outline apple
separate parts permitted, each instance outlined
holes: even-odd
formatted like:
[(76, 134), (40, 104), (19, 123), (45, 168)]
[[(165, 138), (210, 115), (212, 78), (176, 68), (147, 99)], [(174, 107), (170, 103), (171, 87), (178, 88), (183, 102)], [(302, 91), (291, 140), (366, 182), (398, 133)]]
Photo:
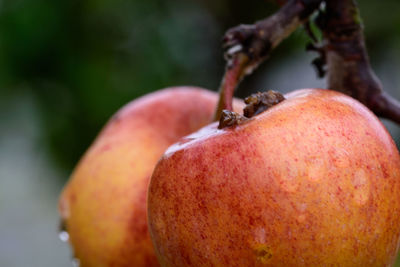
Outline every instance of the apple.
[(400, 158), (399, 153), (391, 137), (376, 116), (359, 102), (338, 92), (318, 89), (302, 89), (286, 95), (286, 99), (257, 115), (232, 126), (219, 129), (216, 122), (186, 137), (169, 148), (156, 166), (151, 179), (148, 196), (149, 229), (158, 259), (162, 266), (388, 266), (393, 264), (399, 245), (400, 229)]
[(182, 137), (208, 124), (211, 120), (217, 100), (217, 94), (199, 88), (189, 87), (177, 87), (163, 90), (147, 95), (128, 104), (119, 111), (108, 123), (80, 161), (60, 196), (59, 205), (59, 211), (69, 236), (69, 240), (74, 250), (74, 255), (79, 261), (81, 266), (158, 266), (157, 262), (148, 232), (146, 210), (146, 198), (148, 185), (151, 174), (156, 163), (167, 147)]

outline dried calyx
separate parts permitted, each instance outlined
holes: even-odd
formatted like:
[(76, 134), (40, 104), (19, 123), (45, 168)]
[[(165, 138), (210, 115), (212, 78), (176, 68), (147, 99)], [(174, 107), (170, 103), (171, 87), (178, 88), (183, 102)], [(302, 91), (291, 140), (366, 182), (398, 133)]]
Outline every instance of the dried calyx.
[(284, 96), (280, 93), (272, 90), (265, 92), (259, 92), (248, 97), (243, 101), (247, 104), (243, 110), (244, 115), (240, 115), (240, 114), (233, 111), (225, 110), (222, 111), (220, 119), (218, 128), (221, 129), (234, 126), (240, 125), (247, 121), (250, 118), (259, 114), (273, 106), (285, 100)]
[(227, 110), (222, 110), (218, 128), (221, 129), (228, 127), (240, 125), (241, 124), (248, 120), (249, 119), (245, 117), (236, 112)]
[(245, 99), (246, 106), (243, 111), (245, 117), (250, 118), (261, 113), (262, 112), (275, 105), (281, 102), (285, 99), (283, 95), (281, 93), (271, 90), (270, 90), (266, 92), (259, 92), (255, 94), (253, 94)]

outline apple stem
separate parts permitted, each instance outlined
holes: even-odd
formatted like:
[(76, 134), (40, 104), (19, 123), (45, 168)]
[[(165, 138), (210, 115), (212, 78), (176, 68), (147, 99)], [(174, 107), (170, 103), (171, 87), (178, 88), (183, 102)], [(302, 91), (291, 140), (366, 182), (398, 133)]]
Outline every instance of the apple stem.
[[(219, 118), (224, 103), (231, 103), (233, 92), (242, 78), (249, 74), (268, 57), (272, 49), (303, 23), (314, 44), (309, 45), (306, 49), (317, 51), (320, 56), (311, 63), (317, 67), (319, 78), (327, 74), (328, 88), (345, 93), (360, 101), (369, 108), (377, 115), (392, 120), (400, 125), (400, 102), (386, 93), (380, 81), (375, 74), (371, 67), (365, 43), (362, 23), (358, 7), (355, 0), (276, 0), (282, 7), (273, 15), (252, 25), (240, 25), (227, 31), (223, 41), (225, 51), (235, 50), (233, 57), (245, 54), (248, 59), (244, 64), (240, 64), (232, 69), (228, 68), (221, 86), (220, 94), (221, 98), (215, 119)], [(309, 23), (309, 17), (315, 10), (319, 10), (316, 23), (323, 33), (323, 41), (319, 44), (312, 32)], [(321, 3), (325, 3), (325, 8), (320, 10)], [(241, 75), (236, 74), (238, 69), (242, 71)], [(229, 87), (224, 84), (229, 80)], [(230, 81), (229, 76), (236, 77)]]
[(240, 81), (244, 76), (244, 69), (246, 64), (248, 60), (247, 56), (243, 54), (239, 54), (230, 60), (228, 62), (224, 76), (221, 83), (219, 94), (219, 100), (214, 117), (214, 121), (219, 121), (223, 110), (233, 111), (233, 104), (232, 106), (233, 99), (233, 95), (236, 88)]
[(223, 46), (227, 63), (226, 71), (222, 80), (220, 88), (220, 99), (217, 106), (214, 120), (220, 120), (222, 109), (232, 110), (232, 100), (234, 91), (242, 79), (253, 71), (262, 62), (269, 56), (270, 52), (303, 23), (308, 20), (309, 16), (318, 8), (322, 0), (289, 0), (281, 9), (271, 16), (252, 25), (242, 25), (229, 29), (226, 33), (223, 40)]

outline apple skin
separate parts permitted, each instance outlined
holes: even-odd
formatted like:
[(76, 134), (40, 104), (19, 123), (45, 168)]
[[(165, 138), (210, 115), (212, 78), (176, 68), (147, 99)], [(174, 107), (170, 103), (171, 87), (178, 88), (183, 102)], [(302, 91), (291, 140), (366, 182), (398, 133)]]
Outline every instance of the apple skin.
[(286, 95), (287, 99), (239, 126), (221, 129), (214, 123), (187, 137), (169, 148), (157, 165), (151, 179), (148, 196), (149, 229), (161, 266), (387, 266), (393, 263), (398, 249), (400, 232), (400, 160), (399, 153), (391, 137), (376, 116), (356, 100), (337, 92), (318, 89), (302, 89)]
[(59, 211), (69, 234), (69, 239), (74, 251), (74, 257), (78, 258), (81, 266), (158, 266), (148, 231), (146, 202), (148, 185), (154, 166), (167, 148), (182, 137), (208, 124), (211, 120), (217, 100), (217, 94), (196, 87), (177, 87), (158, 91), (131, 102), (121, 109), (108, 123), (80, 161), (60, 196), (59, 205)]

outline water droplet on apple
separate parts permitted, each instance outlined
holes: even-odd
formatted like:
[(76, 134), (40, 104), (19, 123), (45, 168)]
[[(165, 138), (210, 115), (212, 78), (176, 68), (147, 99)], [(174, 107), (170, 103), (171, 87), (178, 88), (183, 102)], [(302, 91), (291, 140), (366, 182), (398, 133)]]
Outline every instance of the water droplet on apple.
[(265, 228), (261, 227), (260, 228), (256, 228), (254, 233), (255, 239), (258, 243), (265, 243), (266, 241), (266, 233)]
[(362, 169), (358, 169), (355, 173), (353, 177), (352, 183), (354, 188), (354, 195), (353, 197), (355, 201), (359, 206), (363, 205), (368, 201), (370, 192), (369, 184), (369, 180), (367, 175), (365, 171)]
[(59, 233), (59, 239), (64, 242), (67, 242), (69, 240), (69, 236), (68, 232), (64, 231), (63, 231)]
[(68, 233), (66, 228), (66, 224), (64, 220), (62, 220), (60, 221), (59, 232), (59, 239), (64, 242), (67, 242), (69, 239), (69, 233)]
[(76, 258), (73, 258), (72, 261), (72, 266), (75, 267), (80, 267), (80, 260)]

